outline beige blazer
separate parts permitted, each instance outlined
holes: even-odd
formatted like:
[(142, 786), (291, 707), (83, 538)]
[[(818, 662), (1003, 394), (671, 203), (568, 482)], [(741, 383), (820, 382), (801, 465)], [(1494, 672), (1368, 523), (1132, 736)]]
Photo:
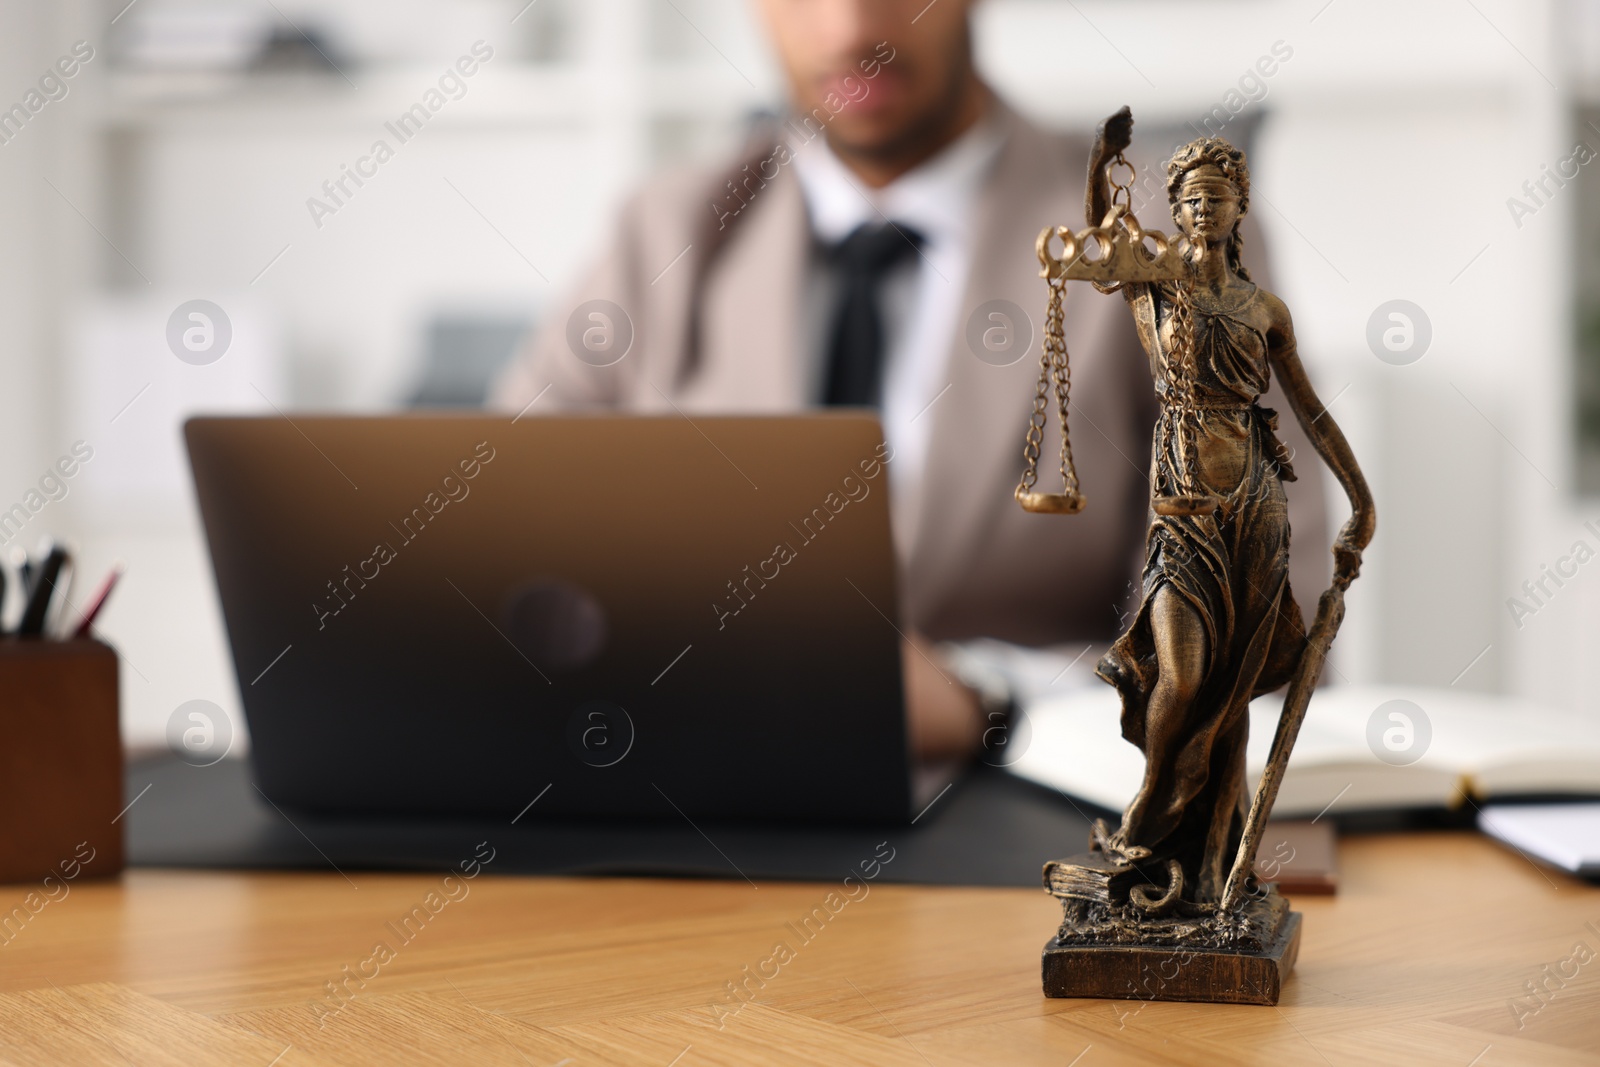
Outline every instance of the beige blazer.
[[(923, 487), (901, 561), (902, 623), (938, 640), (989, 636), (1036, 646), (1111, 639), (1136, 602), (1149, 499), (1150, 443), (1156, 410), (1150, 370), (1124, 301), (1072, 282), (1064, 313), (1072, 373), (1071, 435), (1087, 508), (1073, 517), (1025, 514), (1011, 496), (1021, 471), (1023, 436), (1032, 403), (1046, 293), (1033, 249), (1043, 225), (1082, 223), (1088, 142), (1047, 132), (1000, 104), (1005, 142), (976, 206), (974, 251), (960, 322), (988, 300), (1009, 299), (1033, 317), (1034, 339), (1025, 357), (1004, 368), (982, 361), (969, 350), (963, 329), (941, 357), (950, 388), (927, 413), (934, 420)], [(795, 412), (812, 403), (800, 315), (804, 274), (812, 246), (803, 198), (792, 168), (785, 168), (721, 229), (711, 203), (726, 204), (727, 183), (747, 162), (772, 155), (770, 135), (730, 164), (666, 175), (646, 185), (624, 208), (610, 245), (577, 289), (549, 307), (543, 327), (495, 388), (494, 406), (516, 411), (544, 392), (529, 414), (598, 407), (636, 412), (735, 413)], [(1296, 450), (1299, 481), (1288, 486), (1296, 542), (1292, 577), (1302, 606), (1314, 604), (1331, 568), (1320, 466), (1275, 387), (1264, 402), (1283, 412), (1283, 438)], [(578, 359), (568, 345), (568, 317), (579, 304), (599, 297), (622, 307), (635, 334), (627, 356), (602, 369)], [(1052, 427), (1046, 438), (1040, 481), (1044, 489), (1056, 485), (1058, 436)], [(1171, 231), (1170, 219), (1151, 217), (1144, 222)]]

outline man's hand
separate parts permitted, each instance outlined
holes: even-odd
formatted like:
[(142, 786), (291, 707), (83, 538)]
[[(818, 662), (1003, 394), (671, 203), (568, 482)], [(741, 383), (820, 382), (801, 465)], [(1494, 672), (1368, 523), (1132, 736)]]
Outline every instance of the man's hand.
[(914, 756), (921, 760), (941, 760), (966, 757), (975, 752), (979, 744), (984, 724), (978, 695), (958, 680), (954, 673), (943, 661), (935, 646), (914, 634), (902, 643), (903, 673), (909, 733)]

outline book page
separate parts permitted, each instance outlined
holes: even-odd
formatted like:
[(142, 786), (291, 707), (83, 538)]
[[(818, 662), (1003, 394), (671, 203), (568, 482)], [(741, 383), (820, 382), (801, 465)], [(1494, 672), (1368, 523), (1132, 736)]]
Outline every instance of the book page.
[[(1600, 723), (1530, 703), (1490, 695), (1406, 686), (1327, 686), (1313, 694), (1273, 814), (1313, 818), (1323, 813), (1456, 806), (1466, 783), (1485, 795), (1560, 791), (1600, 793)], [(1106, 809), (1119, 812), (1137, 791), (1144, 769), (1143, 755), (1120, 735), (1120, 700), (1111, 686), (1090, 687), (1034, 704), (1026, 710), (1032, 730), (1030, 745), (1010, 769), (1019, 775)], [(1264, 770), (1282, 706), (1282, 694), (1272, 694), (1253, 701), (1247, 761), (1252, 792)]]

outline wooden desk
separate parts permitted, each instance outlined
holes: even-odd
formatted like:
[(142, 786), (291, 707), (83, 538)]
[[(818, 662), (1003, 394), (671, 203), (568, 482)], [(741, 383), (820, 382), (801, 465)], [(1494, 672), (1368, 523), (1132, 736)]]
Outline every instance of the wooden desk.
[[(829, 892), (826, 885), (476, 878), (402, 943), (389, 925), (442, 885), (434, 876), (132, 872), (117, 884), (80, 884), (33, 916), (0, 950), (0, 1062), (7, 1064), (385, 1064), (417, 1062), (529, 1065), (632, 1063), (653, 1065), (1081, 1063), (1432, 1063), (1479, 1067), (1516, 1062), (1593, 1063), (1600, 1054), (1600, 955), (1583, 965), (1518, 1029), (1510, 1004), (1580, 942), (1600, 954), (1600, 890), (1554, 874), (1469, 834), (1352, 837), (1342, 844), (1343, 883), (1339, 897), (1297, 900), (1307, 919), (1300, 960), (1279, 1008), (1046, 1000), (1039, 995), (1039, 950), (1059, 919), (1057, 904), (1039, 891), (918, 888), (873, 884), (867, 895), (845, 905), (805, 944), (792, 928)], [(769, 960), (779, 940), (794, 948), (793, 959), (764, 966), (772, 978), (718, 1028), (713, 1004), (732, 1010), (724, 985)], [(319, 1028), (317, 1004), (346, 966), (377, 973)], [(401, 946), (388, 962), (366, 964), (378, 940)], [(20, 901), (22, 889), (5, 887), (0, 906)]]

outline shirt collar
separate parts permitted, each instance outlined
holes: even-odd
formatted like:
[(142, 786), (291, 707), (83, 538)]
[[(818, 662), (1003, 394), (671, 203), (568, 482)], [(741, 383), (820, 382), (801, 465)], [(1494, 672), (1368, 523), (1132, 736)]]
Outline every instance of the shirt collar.
[(876, 223), (888, 218), (916, 229), (931, 243), (963, 240), (967, 234), (973, 202), (1004, 141), (1004, 130), (992, 107), (980, 120), (939, 153), (880, 189), (870, 189), (840, 161), (822, 137), (796, 151), (795, 164), (814, 234), (824, 242), (835, 244), (864, 223)]

